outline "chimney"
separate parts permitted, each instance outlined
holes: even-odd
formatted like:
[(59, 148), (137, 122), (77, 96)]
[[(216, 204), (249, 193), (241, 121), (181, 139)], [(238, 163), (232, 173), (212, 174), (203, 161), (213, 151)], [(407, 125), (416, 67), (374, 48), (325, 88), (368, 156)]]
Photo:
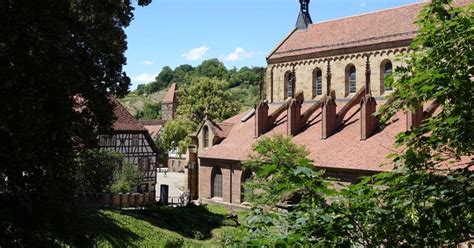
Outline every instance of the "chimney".
[(309, 12), (309, 6), (310, 0), (299, 0), (300, 2), (300, 11), (296, 24), (296, 28), (299, 29), (307, 29), (312, 22)]
[(296, 135), (298, 132), (301, 126), (301, 108), (304, 101), (304, 96), (302, 91), (300, 91), (295, 98), (291, 99), (288, 109), (287, 120), (288, 125), (287, 128), (288, 128), (287, 133), (292, 136)]
[(415, 111), (412, 111), (410, 109), (407, 113), (407, 127), (406, 125), (407, 130), (418, 127), (423, 119), (423, 113), (424, 115), (423, 109), (420, 105), (419, 107), (417, 107)]
[(265, 133), (268, 126), (269, 119), (268, 116), (268, 112), (269, 108), (267, 103), (265, 102), (267, 101), (260, 101), (256, 108), (255, 117), (255, 136), (256, 138), (260, 136)]
[(322, 139), (326, 139), (333, 134), (336, 128), (336, 113), (335, 92), (336, 91), (332, 90), (330, 95), (324, 98), (322, 105)]

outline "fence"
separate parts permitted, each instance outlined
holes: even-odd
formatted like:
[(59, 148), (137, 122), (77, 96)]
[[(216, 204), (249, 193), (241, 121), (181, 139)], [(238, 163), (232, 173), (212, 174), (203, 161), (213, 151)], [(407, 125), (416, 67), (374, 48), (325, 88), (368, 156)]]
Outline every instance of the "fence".
[(87, 208), (91, 208), (95, 209), (100, 208), (143, 208), (151, 205), (156, 204), (155, 196), (155, 192), (148, 192), (144, 193), (135, 193), (119, 194), (97, 193), (87, 193), (81, 196), (79, 196), (79, 200), (82, 205)]

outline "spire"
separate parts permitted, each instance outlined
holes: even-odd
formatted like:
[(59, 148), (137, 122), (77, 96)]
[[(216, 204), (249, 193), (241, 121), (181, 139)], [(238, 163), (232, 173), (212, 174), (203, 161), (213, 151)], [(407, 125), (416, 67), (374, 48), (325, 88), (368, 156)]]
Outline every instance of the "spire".
[(297, 20), (296, 27), (298, 29), (306, 29), (312, 22), (309, 12), (309, 6), (310, 0), (299, 0), (300, 2), (300, 12)]

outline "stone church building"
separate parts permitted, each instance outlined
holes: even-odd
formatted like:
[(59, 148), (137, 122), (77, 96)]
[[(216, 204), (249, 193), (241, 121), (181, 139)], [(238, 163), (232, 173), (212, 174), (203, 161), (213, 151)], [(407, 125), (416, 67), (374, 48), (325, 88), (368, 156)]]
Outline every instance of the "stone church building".
[[(393, 143), (395, 135), (420, 123), (421, 119), (430, 117), (437, 108), (437, 104), (426, 104), (413, 113), (397, 113), (386, 127), (380, 128), (378, 118), (372, 115), (390, 98), (391, 87), (385, 83), (386, 77), (401, 63), (395, 58), (408, 51), (410, 43), (417, 34), (418, 29), (415, 20), (426, 2), (419, 3), (313, 24), (309, 12), (310, 0), (300, 0), (301, 7), (296, 26), (267, 57), (268, 66), (265, 90), (265, 101), (261, 101), (255, 109), (247, 113), (242, 113), (218, 124), (207, 119), (193, 136), (194, 141), (188, 152), (188, 164), (193, 165), (188, 178), (188, 186), (194, 198), (205, 200), (239, 204), (245, 201), (242, 184), (251, 177), (252, 172), (243, 170), (241, 165), (252, 152), (252, 145), (262, 137), (268, 137), (278, 134), (289, 135), (294, 143), (305, 146), (310, 153), (309, 158), (313, 160), (316, 167), (326, 171), (326, 175), (348, 183), (356, 182), (360, 176), (370, 175), (393, 169), (388, 165), (380, 166), (390, 161), (385, 157), (394, 151)], [(465, 5), (474, 0), (462, 0), (455, 3)]]

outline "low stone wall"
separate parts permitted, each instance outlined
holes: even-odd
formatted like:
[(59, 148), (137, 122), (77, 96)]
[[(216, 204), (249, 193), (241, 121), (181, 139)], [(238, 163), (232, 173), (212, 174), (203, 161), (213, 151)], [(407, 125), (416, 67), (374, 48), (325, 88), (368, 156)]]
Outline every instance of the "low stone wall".
[(80, 203), (86, 208), (92, 208), (96, 209), (105, 208), (141, 208), (155, 204), (156, 204), (155, 196), (155, 192), (148, 192), (144, 193), (135, 193), (119, 194), (97, 193), (87, 193), (80, 197)]

